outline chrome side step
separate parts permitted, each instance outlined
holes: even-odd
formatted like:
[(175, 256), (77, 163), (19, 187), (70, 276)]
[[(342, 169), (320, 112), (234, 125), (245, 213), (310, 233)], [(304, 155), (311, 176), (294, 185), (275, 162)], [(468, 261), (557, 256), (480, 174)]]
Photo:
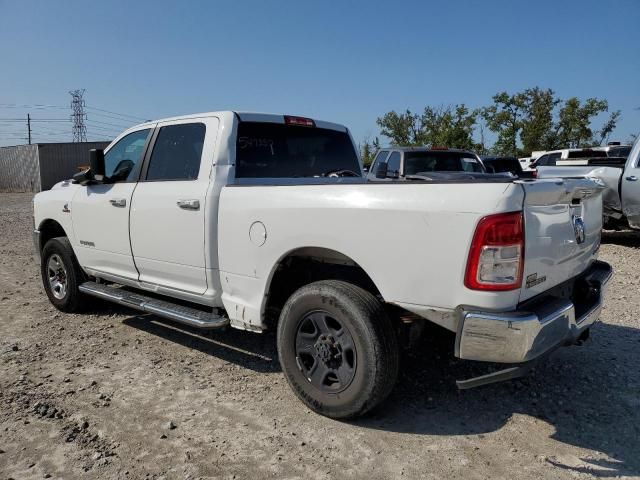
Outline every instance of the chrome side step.
[(229, 324), (229, 319), (214, 313), (210, 313), (147, 296), (137, 293), (127, 291), (117, 287), (111, 287), (89, 281), (80, 285), (79, 290), (86, 294), (142, 311), (150, 313), (193, 327), (203, 329), (215, 329), (224, 327)]

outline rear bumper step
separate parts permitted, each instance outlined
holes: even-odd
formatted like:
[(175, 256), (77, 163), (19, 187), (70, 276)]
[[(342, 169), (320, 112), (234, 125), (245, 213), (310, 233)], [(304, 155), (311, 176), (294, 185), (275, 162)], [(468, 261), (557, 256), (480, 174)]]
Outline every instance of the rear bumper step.
[(83, 293), (125, 306), (153, 314), (193, 327), (203, 329), (217, 329), (229, 325), (229, 319), (214, 313), (203, 312), (203, 311), (136, 293), (127, 291), (120, 288), (107, 286), (89, 281), (80, 285), (79, 290)]

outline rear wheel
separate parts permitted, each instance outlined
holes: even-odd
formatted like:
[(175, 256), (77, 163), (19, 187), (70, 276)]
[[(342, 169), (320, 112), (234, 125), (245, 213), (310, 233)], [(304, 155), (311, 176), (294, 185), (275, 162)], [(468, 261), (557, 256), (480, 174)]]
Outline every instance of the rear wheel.
[(85, 297), (78, 289), (79, 285), (85, 280), (85, 276), (78, 264), (69, 241), (66, 237), (58, 237), (48, 240), (42, 251), (41, 264), (41, 273), (44, 289), (51, 303), (59, 310), (66, 312), (76, 312), (83, 307)]
[(398, 346), (394, 329), (380, 302), (370, 293), (357, 286), (341, 281), (320, 281), (302, 287), (289, 298), (281, 313), (278, 329), (278, 349), (281, 366), (291, 387), (299, 398), (311, 409), (321, 414), (334, 418), (352, 418), (366, 413), (385, 399), (395, 386), (398, 370)]

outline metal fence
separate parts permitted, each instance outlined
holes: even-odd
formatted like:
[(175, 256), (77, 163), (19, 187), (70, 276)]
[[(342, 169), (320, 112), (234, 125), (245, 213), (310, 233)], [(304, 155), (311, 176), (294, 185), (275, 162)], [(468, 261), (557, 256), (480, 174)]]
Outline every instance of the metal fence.
[(87, 166), (89, 161), (89, 150), (95, 148), (105, 148), (110, 142), (84, 142), (80, 143), (56, 143), (25, 145), (6, 147), (0, 147), (0, 192), (18, 192), (27, 191), (36, 192), (49, 189), (57, 182), (70, 178), (79, 171), (79, 167)]
[(40, 177), (40, 172), (38, 158), (38, 144), (24, 145), (0, 148), (0, 191), (5, 192), (12, 192), (29, 191), (36, 192), (41, 190)]
[(104, 149), (110, 143), (106, 142), (83, 142), (81, 143), (45, 144), (39, 144), (39, 159), (41, 190), (45, 190), (49, 189), (56, 183), (62, 180), (70, 178), (79, 171), (79, 167), (89, 166), (89, 149)]

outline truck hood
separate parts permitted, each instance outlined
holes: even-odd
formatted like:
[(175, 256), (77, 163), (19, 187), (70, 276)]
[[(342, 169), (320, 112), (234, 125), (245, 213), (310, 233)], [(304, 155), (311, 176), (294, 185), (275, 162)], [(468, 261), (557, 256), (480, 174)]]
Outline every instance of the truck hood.
[(56, 190), (66, 188), (70, 189), (70, 191), (75, 191), (81, 185), (77, 184), (73, 184), (71, 179), (67, 179), (59, 182), (55, 184), (51, 187), (51, 190)]
[(57, 204), (61, 202), (70, 202), (80, 186), (81, 185), (72, 183), (71, 180), (66, 180), (54, 184), (51, 189), (41, 191), (34, 196), (34, 202), (42, 205), (48, 203), (53, 203)]

